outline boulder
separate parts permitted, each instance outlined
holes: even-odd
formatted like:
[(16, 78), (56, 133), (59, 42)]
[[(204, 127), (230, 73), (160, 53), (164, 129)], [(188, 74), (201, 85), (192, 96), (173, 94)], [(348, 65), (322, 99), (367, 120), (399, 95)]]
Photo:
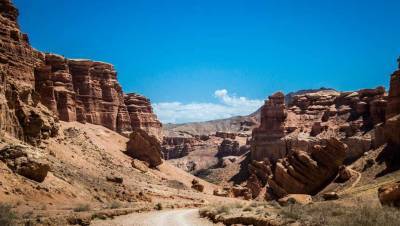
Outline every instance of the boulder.
[(349, 180), (352, 176), (352, 174), (351, 170), (347, 167), (343, 165), (339, 167), (339, 171), (337, 179), (340, 182), (345, 182)]
[(192, 184), (191, 188), (196, 190), (200, 192), (203, 192), (204, 190), (204, 185), (200, 184), (200, 182), (198, 180), (194, 179), (192, 180)]
[(129, 141), (127, 143), (127, 149), (126, 153), (132, 157), (146, 162), (148, 163), (150, 167), (155, 167), (162, 164), (161, 144), (157, 137), (149, 134), (145, 131), (139, 128), (135, 128), (133, 132), (131, 133)]
[(213, 195), (216, 196), (224, 197), (228, 197), (232, 196), (232, 193), (230, 188), (222, 188), (224, 189), (217, 188), (219, 189), (215, 189), (213, 192)]
[(328, 201), (329, 200), (335, 200), (339, 199), (339, 195), (335, 192), (327, 192), (329, 193), (324, 193), (323, 195), (323, 199)]
[(312, 198), (310, 195), (300, 194), (291, 194), (279, 199), (278, 202), (281, 206), (287, 206), (291, 204), (295, 204), (306, 205), (312, 203)]
[(33, 180), (37, 182), (43, 182), (45, 179), (50, 169), (50, 167), (46, 160), (41, 155), (31, 148), (27, 146), (21, 145), (10, 145), (5, 147), (0, 150), (0, 160), (6, 163), (6, 164), (12, 171), (29, 179)]
[(378, 196), (380, 201), (382, 205), (400, 207), (400, 181), (399, 181), (395, 183), (391, 183), (383, 186), (378, 189)]

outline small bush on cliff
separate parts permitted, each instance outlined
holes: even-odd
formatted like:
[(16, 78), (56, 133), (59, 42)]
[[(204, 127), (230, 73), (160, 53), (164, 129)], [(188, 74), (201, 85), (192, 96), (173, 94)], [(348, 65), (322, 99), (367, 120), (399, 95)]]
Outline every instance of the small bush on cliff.
[(163, 210), (163, 206), (162, 203), (157, 203), (155, 207), (156, 210)]
[(6, 204), (4, 204), (0, 203), (0, 225), (9, 226), (13, 225), (13, 223), (16, 219), (16, 215), (15, 214), (12, 210), (12, 208), (10, 205)]

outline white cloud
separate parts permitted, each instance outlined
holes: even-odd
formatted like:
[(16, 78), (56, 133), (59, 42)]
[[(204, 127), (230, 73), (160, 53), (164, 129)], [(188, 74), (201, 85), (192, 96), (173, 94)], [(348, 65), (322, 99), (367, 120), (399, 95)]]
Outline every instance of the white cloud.
[(226, 89), (214, 91), (214, 97), (218, 99), (220, 103), (193, 103), (185, 104), (178, 102), (168, 102), (156, 103), (153, 105), (155, 113), (157, 114), (159, 119), (164, 123), (175, 123), (196, 122), (227, 118), (234, 116), (251, 114), (263, 105), (264, 101), (255, 99), (255, 100), (248, 99), (244, 97), (237, 97), (234, 95), (230, 95)]

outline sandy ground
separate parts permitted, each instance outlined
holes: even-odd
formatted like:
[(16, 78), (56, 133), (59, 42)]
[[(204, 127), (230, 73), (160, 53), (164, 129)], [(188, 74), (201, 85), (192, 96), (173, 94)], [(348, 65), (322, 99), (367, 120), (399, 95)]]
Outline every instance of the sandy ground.
[(205, 219), (199, 217), (198, 209), (183, 209), (179, 210), (171, 210), (151, 212), (135, 214), (117, 217), (112, 220), (108, 220), (104, 221), (99, 220), (93, 221), (91, 225), (98, 226), (205, 226), (216, 225), (211, 222)]

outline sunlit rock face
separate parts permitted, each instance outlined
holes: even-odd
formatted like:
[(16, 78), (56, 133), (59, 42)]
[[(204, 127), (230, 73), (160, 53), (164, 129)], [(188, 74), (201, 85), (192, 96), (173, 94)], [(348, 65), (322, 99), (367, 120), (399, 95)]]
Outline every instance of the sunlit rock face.
[(44, 55), (31, 47), (29, 43), (28, 36), (20, 31), (17, 21), (18, 11), (9, 0), (1, 0), (0, 3), (0, 96), (0, 133), (5, 132), (15, 137), (28, 142), (34, 145), (40, 144), (41, 140), (57, 134), (58, 129), (57, 120), (47, 108), (40, 103), (40, 97), (35, 91), (35, 75), (34, 77), (35, 66), (43, 61)]
[(144, 96), (133, 93), (128, 93), (130, 94), (125, 94), (124, 98), (126, 106), (129, 113), (130, 120), (130, 124), (132, 128), (140, 128), (149, 133), (149, 134), (154, 136), (161, 141), (163, 136), (162, 129), (162, 123), (158, 120), (156, 115), (153, 111), (150, 100)]

